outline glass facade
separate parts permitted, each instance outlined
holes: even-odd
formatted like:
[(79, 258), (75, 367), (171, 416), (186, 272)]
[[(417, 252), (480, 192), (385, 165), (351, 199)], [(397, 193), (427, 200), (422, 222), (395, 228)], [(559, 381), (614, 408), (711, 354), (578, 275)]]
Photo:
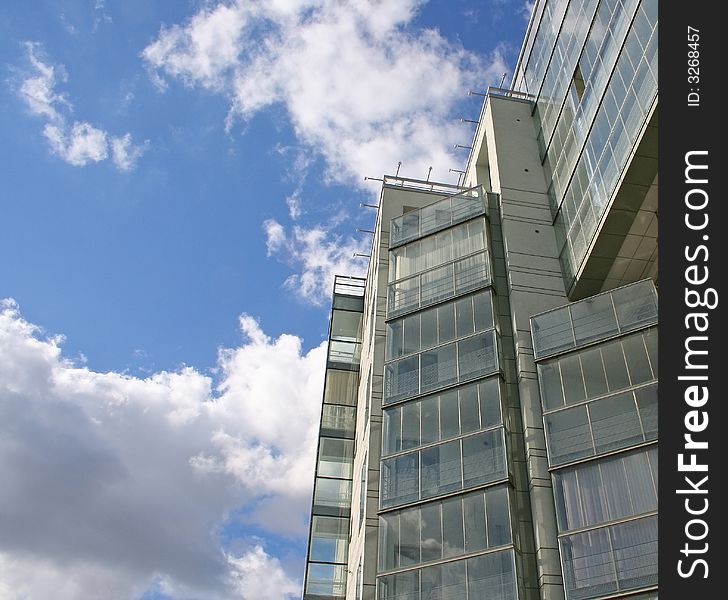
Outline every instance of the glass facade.
[(359, 379), (359, 359), (361, 352), (362, 319), (364, 307), (362, 278), (337, 277), (335, 281), (320, 428), (316, 466), (303, 600), (343, 600), (346, 594), (348, 553), (356, 421), (356, 402)]
[(657, 49), (658, 27), (657, 0), (547, 0), (538, 23), (526, 45), (531, 52), (522, 56), (514, 81), (515, 89), (537, 96), (534, 111), (542, 160), (549, 180), (549, 195), (557, 232), (563, 273), (569, 287), (586, 258), (590, 245), (607, 210), (621, 175), (628, 165), (634, 148), (656, 102), (657, 96)]
[(606, 597), (657, 586), (657, 497), (658, 481), (657, 446), (658, 428), (656, 295), (652, 282), (644, 281), (536, 316), (531, 320), (534, 343), (539, 338), (542, 357), (537, 363), (549, 463), (553, 485), (563, 577), (567, 600), (582, 600)]
[(383, 394), (382, 457), (380, 465), (380, 499), (378, 600), (428, 598), (517, 598), (505, 434), (502, 415), (502, 387), (493, 292), (491, 288), (486, 213), (483, 195), (477, 194), (477, 204), (471, 196), (455, 196), (404, 214), (391, 220), (393, 246), (390, 251)]
[[(488, 91), (463, 180), (470, 188), (384, 176), (367, 281), (364, 353), (362, 349), (362, 299), (355, 293), (335, 293), (321, 424), (304, 600), (477, 600), (532, 600), (536, 598), (657, 600), (658, 298), (654, 271), (613, 267), (619, 259), (650, 262), (636, 251), (651, 234), (631, 232), (639, 213), (656, 211), (656, 179), (645, 151), (652, 144), (657, 97), (657, 0), (537, 0), (511, 89)], [(511, 161), (526, 159), (530, 169), (512, 169)], [(355, 427), (357, 395), (364, 414)], [(540, 160), (545, 180), (532, 178)], [(638, 238), (630, 255), (625, 237)], [(358, 525), (348, 520), (358, 507)], [(518, 126), (531, 117), (534, 128)]]
[(390, 250), (390, 261), (387, 312), (389, 318), (425, 307), (487, 285), (489, 280), (488, 256), (485, 237), (485, 218), (478, 218), (440, 232), (406, 244)]

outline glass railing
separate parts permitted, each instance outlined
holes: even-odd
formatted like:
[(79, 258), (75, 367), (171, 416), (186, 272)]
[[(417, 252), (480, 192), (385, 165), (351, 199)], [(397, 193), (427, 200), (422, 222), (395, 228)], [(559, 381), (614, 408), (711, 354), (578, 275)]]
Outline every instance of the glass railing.
[(652, 280), (644, 280), (536, 315), (531, 318), (531, 326), (536, 360), (571, 350), (593, 342), (606, 339), (657, 323), (658, 315), (657, 304), (657, 293)]
[(454, 297), (458, 295), (490, 284), (487, 252), (483, 251), (456, 261), (389, 284), (387, 302), (387, 317), (391, 318)]
[(474, 217), (486, 213), (485, 195), (480, 185), (455, 195), (444, 198), (419, 209), (410, 211), (398, 217), (392, 219), (390, 229), (390, 249), (418, 238), (446, 228)]

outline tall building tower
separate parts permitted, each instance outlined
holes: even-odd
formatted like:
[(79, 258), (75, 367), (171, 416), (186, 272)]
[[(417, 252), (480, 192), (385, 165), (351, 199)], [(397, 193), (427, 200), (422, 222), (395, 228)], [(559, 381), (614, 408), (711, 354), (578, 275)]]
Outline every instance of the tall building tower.
[(462, 181), (457, 186), (384, 176), (366, 280), (338, 278), (335, 285), (304, 600), (581, 600), (603, 598), (657, 599), (657, 124), (657, 2), (644, 0), (550, 0), (536, 4), (511, 89), (488, 89)]

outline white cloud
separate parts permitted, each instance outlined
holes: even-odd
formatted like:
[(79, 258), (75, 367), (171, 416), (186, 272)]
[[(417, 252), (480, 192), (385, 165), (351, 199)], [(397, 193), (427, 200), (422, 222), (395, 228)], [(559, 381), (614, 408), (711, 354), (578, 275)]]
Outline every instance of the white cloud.
[(133, 145), (131, 139), (131, 135), (127, 132), (124, 136), (112, 138), (110, 143), (112, 154), (112, 160), (119, 170), (125, 171), (129, 171), (135, 168), (137, 162), (149, 145), (149, 140), (147, 140), (141, 145)]
[(535, 0), (527, 0), (522, 4), (520, 12), (523, 17), (527, 22), (530, 21), (535, 5)]
[(410, 31), (406, 26), (414, 17), (421, 2), (413, 0), (374, 2), (315, 0), (286, 3), (254, 3), (240, 1), (203, 9), (184, 24), (162, 29), (157, 39), (141, 53), (155, 79), (180, 78), (186, 85), (217, 89), (231, 97), (230, 118), (247, 119), (273, 104), (283, 104), (300, 140), (324, 156), (330, 180), (358, 184), (363, 175), (379, 175), (392, 170), (400, 159), (410, 176), (423, 177), (433, 165), (433, 178), (449, 179), (448, 169), (460, 161), (451, 153), (453, 143), (466, 141), (468, 134), (452, 117), (452, 109), (470, 87), (483, 87), (503, 73), (503, 57), (499, 49), (486, 59), (465, 51), (433, 30)]
[[(449, 168), (459, 166), (464, 158), (453, 151), (454, 144), (470, 142), (471, 132), (456, 120), (455, 110), (468, 90), (498, 83), (505, 68), (503, 48), (498, 46), (489, 57), (479, 56), (444, 38), (436, 30), (416, 28), (412, 23), (423, 0), (394, 0), (366, 2), (358, 0), (309, 0), (258, 2), (238, 0), (208, 3), (186, 22), (161, 29), (156, 39), (140, 53), (154, 81), (163, 89), (171, 79), (181, 81), (186, 86), (216, 91), (230, 100), (226, 129), (273, 106), (283, 108), (309, 166), (313, 156), (323, 158), (324, 181), (364, 189), (363, 177), (394, 173), (401, 160), (401, 175), (424, 179), (432, 166), (431, 179), (455, 182)], [(287, 283), (304, 299), (318, 303), (329, 294), (333, 268), (344, 274), (361, 272), (361, 261), (352, 261), (351, 252), (361, 250), (361, 244), (334, 237), (332, 227), (295, 228), (283, 243), (281, 224), (266, 223), (268, 253), (282, 252), (284, 260), (300, 269)], [(307, 204), (301, 179), (293, 192), (286, 197), (290, 220), (299, 221)]]
[(69, 122), (73, 109), (65, 94), (56, 92), (56, 86), (67, 81), (67, 74), (62, 65), (56, 67), (47, 63), (41, 58), (42, 49), (38, 43), (26, 42), (25, 47), (30, 68), (19, 87), (19, 94), (31, 114), (43, 118), (45, 122), (43, 133), (52, 152), (70, 165), (81, 166), (106, 160), (111, 153), (113, 163), (119, 170), (126, 171), (133, 169), (137, 161), (148, 145), (148, 140), (140, 145), (133, 144), (129, 132), (119, 137), (111, 136), (107, 131), (98, 128), (87, 122), (77, 121)]
[[(265, 540), (242, 540), (240, 549), (222, 548), (218, 534), (233, 514), (247, 514), (256, 520), (256, 527), (301, 539), (306, 532), (325, 356), (324, 344), (305, 353), (297, 336), (268, 337), (252, 317), (241, 316), (242, 345), (220, 352), (217, 381), (187, 366), (175, 372), (159, 372), (143, 380), (116, 372), (98, 373), (63, 358), (60, 337), (46, 338), (39, 329), (23, 319), (12, 300), (0, 304), (0, 452), (0, 511), (4, 522), (0, 545), (0, 598), (97, 599), (100, 588), (108, 599), (137, 597), (147, 589), (160, 588), (177, 598), (213, 599), (234, 598), (282, 600), (300, 592), (299, 573), (286, 574), (277, 557), (265, 553)], [(273, 513), (286, 514), (287, 528), (282, 531)]]
[(371, 238), (346, 238), (335, 233), (332, 226), (319, 225), (309, 228), (294, 224), (289, 234), (279, 222), (269, 218), (263, 224), (269, 256), (279, 253), (289, 265), (299, 270), (299, 273), (289, 276), (284, 285), (303, 300), (316, 305), (321, 305), (332, 295), (334, 275), (364, 276), (366, 269), (366, 260), (355, 256), (354, 253), (365, 254), (370, 250)]
[(64, 126), (48, 123), (44, 128), (43, 132), (53, 152), (59, 156), (68, 163), (75, 166), (84, 166), (90, 162), (98, 162), (106, 159), (108, 155), (107, 133), (94, 127), (88, 123), (75, 122), (69, 131), (66, 131)]

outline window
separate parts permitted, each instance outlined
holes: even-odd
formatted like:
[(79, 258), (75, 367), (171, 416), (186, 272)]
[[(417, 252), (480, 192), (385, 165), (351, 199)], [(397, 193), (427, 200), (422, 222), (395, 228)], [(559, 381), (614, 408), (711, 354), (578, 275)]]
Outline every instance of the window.
[(386, 571), (442, 559), (455, 557), (468, 553), (504, 546), (512, 542), (510, 513), (508, 505), (508, 491), (506, 486), (499, 486), (485, 490), (387, 513), (380, 515), (379, 546), (382, 550), (379, 556), (379, 571)]
[(430, 443), (501, 425), (500, 388), (499, 377), (495, 376), (479, 382), (475, 382), (416, 400), (383, 409), (383, 455), (389, 455)]
[(414, 501), (433, 497), (450, 492), (474, 487), (504, 479), (507, 475), (503, 433), (503, 428), (497, 428), (429, 447), (402, 455), (383, 459), (381, 463), (381, 478), (380, 495), (382, 508), (388, 508)]

